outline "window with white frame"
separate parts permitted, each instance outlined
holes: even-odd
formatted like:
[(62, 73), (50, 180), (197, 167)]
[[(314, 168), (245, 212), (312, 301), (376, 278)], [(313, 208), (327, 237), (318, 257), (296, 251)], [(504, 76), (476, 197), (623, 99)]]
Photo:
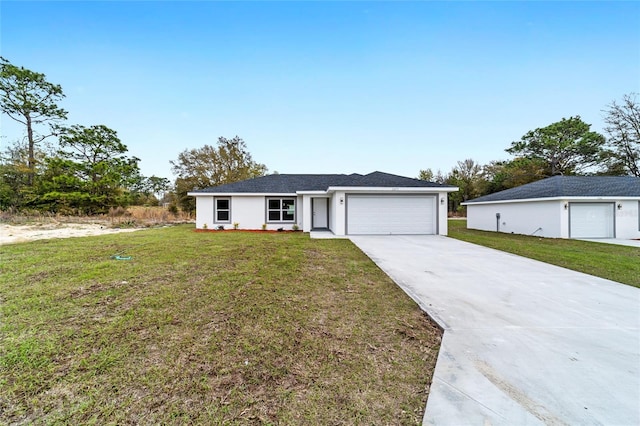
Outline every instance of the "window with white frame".
[(214, 214), (215, 222), (220, 223), (230, 223), (231, 219), (231, 213), (230, 215), (231, 207), (231, 202), (230, 198), (217, 198), (217, 196), (214, 200), (214, 205), (215, 209)]
[(285, 198), (267, 198), (267, 222), (295, 222), (295, 198), (283, 197)]

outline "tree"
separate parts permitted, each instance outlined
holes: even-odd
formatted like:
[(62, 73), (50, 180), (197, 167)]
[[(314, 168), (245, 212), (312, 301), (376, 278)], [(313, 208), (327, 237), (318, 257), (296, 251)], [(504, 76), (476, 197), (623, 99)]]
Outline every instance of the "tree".
[(435, 173), (429, 167), (428, 169), (421, 169), (417, 179), (427, 181), (433, 182), (441, 184), (445, 184), (446, 179), (447, 177), (443, 175), (440, 169)]
[(173, 172), (177, 177), (175, 183), (175, 188), (180, 206), (186, 211), (195, 211), (195, 201), (186, 194), (194, 190), (243, 180), (265, 175), (268, 169), (264, 164), (256, 163), (247, 149), (246, 143), (236, 135), (233, 139), (227, 139), (219, 136), (216, 148), (208, 145), (198, 149), (186, 150), (179, 154), (178, 159), (170, 162)]
[(601, 134), (590, 130), (590, 125), (582, 121), (580, 117), (576, 116), (561, 120), (546, 127), (530, 131), (523, 136), (520, 141), (512, 142), (511, 147), (505, 150), (510, 154), (534, 160), (540, 160), (545, 161), (548, 175), (564, 174), (569, 175), (581, 173), (598, 164), (602, 157), (605, 139)]
[(169, 179), (152, 175), (146, 179), (148, 187), (153, 195), (159, 200), (163, 199), (166, 192), (170, 189), (171, 185)]
[(419, 171), (418, 180), (429, 181), (429, 182), (433, 181), (434, 175), (433, 171), (429, 168), (427, 169), (422, 169)]
[(44, 175), (39, 197), (35, 204), (53, 211), (65, 210), (69, 212), (94, 213), (104, 213), (111, 207), (128, 205), (129, 190), (140, 180), (138, 164), (139, 158), (126, 156), (127, 148), (120, 140), (115, 131), (103, 125), (87, 127), (75, 125), (67, 128), (57, 127), (56, 131), (59, 136), (60, 148), (56, 156), (47, 160), (47, 169)]
[(486, 184), (483, 178), (481, 166), (472, 159), (466, 159), (463, 161), (458, 161), (456, 165), (452, 170), (446, 180), (447, 184), (456, 186), (460, 189), (455, 193), (451, 193), (450, 198), (452, 205), (451, 211), (457, 211), (461, 203), (482, 195)]
[(44, 74), (34, 72), (23, 67), (13, 66), (6, 58), (0, 57), (0, 110), (14, 120), (26, 126), (28, 145), (28, 183), (32, 185), (35, 172), (35, 146), (48, 136), (35, 134), (34, 126), (47, 122), (55, 123), (56, 121), (66, 119), (67, 112), (55, 103), (64, 97), (61, 86), (48, 82)]
[(485, 191), (486, 194), (495, 192), (519, 186), (549, 177), (547, 174), (547, 163), (541, 159), (517, 158), (509, 161), (493, 161), (483, 167), (483, 176), (487, 183)]
[(170, 188), (170, 181), (165, 178), (154, 176), (146, 177), (140, 176), (136, 179), (136, 183), (132, 186), (133, 198), (132, 203), (135, 205), (156, 205), (160, 204), (166, 193)]
[[(34, 152), (34, 156), (36, 159), (34, 170), (30, 170), (28, 166), (28, 147), (24, 140), (17, 140), (5, 148), (4, 152), (0, 153), (0, 210), (15, 209), (20, 209), (34, 197), (35, 191), (34, 185), (42, 175), (46, 159), (50, 157), (51, 153), (37, 147)], [(32, 176), (32, 183), (29, 185), (29, 177)]]
[(604, 120), (607, 125), (604, 130), (608, 136), (608, 151), (606, 157), (607, 168), (610, 173), (617, 174), (627, 174), (640, 177), (640, 106), (636, 100), (636, 94), (632, 93), (623, 96), (622, 102), (619, 104), (614, 101), (608, 106), (608, 110), (604, 110), (605, 115)]
[(16, 141), (13, 145), (8, 146), (0, 156), (0, 176), (2, 176), (0, 180), (0, 210), (6, 210), (12, 208), (18, 208), (24, 203), (24, 195), (23, 191), (27, 184), (28, 171), (27, 160), (27, 149), (20, 141)]

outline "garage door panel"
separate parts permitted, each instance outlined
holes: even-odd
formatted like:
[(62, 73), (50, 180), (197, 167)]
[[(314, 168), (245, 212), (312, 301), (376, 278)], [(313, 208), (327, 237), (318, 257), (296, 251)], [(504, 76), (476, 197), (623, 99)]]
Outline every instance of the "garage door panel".
[(347, 233), (353, 235), (423, 234), (435, 234), (435, 211), (436, 205), (434, 196), (358, 195), (348, 195), (347, 200)]
[(570, 238), (615, 238), (614, 225), (614, 218), (615, 208), (613, 203), (570, 203)]

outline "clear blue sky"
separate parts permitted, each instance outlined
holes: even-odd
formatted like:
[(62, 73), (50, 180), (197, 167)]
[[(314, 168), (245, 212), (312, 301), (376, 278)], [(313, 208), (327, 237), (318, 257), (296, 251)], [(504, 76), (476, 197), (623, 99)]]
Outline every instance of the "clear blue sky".
[[(103, 124), (115, 129), (132, 154), (140, 158), (142, 174), (173, 178), (169, 163), (183, 150), (214, 144), (219, 136), (244, 138), (254, 159), (281, 173), (365, 173), (377, 170), (414, 177), (425, 167), (446, 172), (458, 161), (470, 157), (481, 163), (510, 158), (503, 150), (529, 130), (578, 114), (595, 130), (602, 131), (602, 109), (625, 93), (640, 92), (640, 2), (173, 2), (56, 2), (0, 1), (0, 54), (15, 64), (46, 74), (50, 82), (61, 84), (67, 96), (61, 105), (69, 111), (69, 124)], [(2, 146), (22, 136), (21, 129), (4, 116), (2, 120)]]

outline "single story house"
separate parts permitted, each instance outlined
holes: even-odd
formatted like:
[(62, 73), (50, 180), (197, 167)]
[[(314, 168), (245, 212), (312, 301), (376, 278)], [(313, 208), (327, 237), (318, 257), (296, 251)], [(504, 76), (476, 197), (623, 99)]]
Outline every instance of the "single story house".
[(624, 176), (555, 176), (538, 181), (484, 196), (463, 203), (467, 208), (467, 228), (474, 229), (560, 238), (605, 238), (640, 239), (640, 178)]
[(447, 235), (447, 195), (459, 188), (380, 172), (374, 172), (366, 175), (354, 174), (274, 174), (203, 189), (195, 190), (187, 195), (196, 197), (196, 228), (201, 229), (214, 229), (219, 227), (245, 229), (300, 229), (305, 232), (313, 230), (326, 230), (338, 235), (434, 234)]

